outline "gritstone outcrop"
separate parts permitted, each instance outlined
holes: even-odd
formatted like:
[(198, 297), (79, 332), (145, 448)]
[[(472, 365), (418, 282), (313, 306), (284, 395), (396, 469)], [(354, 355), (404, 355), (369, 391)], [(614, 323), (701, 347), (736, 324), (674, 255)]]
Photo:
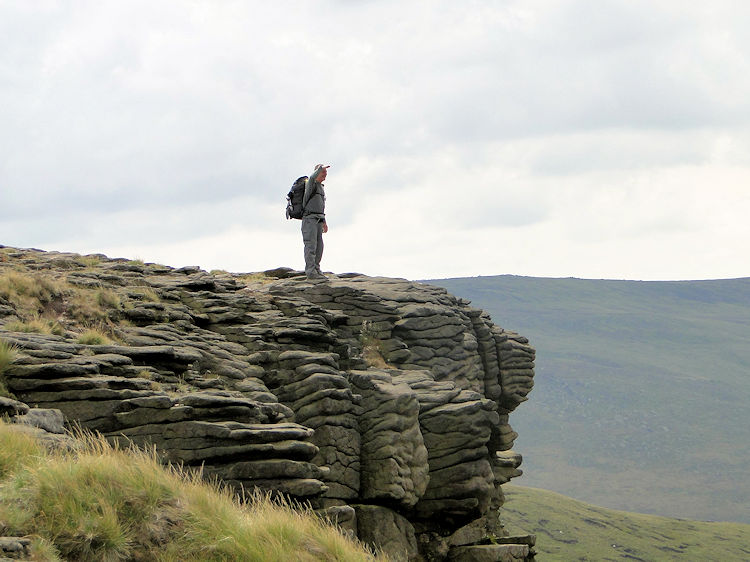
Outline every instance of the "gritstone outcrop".
[[(156, 447), (165, 460), (197, 467), (241, 491), (259, 488), (307, 502), (346, 529), (402, 559), (464, 559), (487, 536), (502, 537), (497, 511), (503, 503), (502, 484), (520, 473), (509, 416), (532, 389), (534, 350), (524, 337), (494, 325), (488, 315), (437, 287), (403, 280), (351, 274), (332, 276), (326, 281), (309, 281), (289, 268), (251, 275), (237, 275), (90, 256), (3, 248), (0, 275), (20, 275), (37, 282), (49, 275), (58, 283), (39, 299), (37, 314), (57, 323), (54, 333), (23, 332), (24, 302), (13, 293), (12, 283), (0, 288), (0, 339), (16, 349), (13, 362), (1, 374), (14, 399), (0, 399), (0, 410), (18, 421), (60, 432), (63, 419), (102, 433), (114, 441)], [(112, 333), (112, 341), (81, 343), (79, 324), (68, 322), (75, 298), (99, 301), (98, 323)], [(511, 550), (529, 557), (529, 544), (515, 544)]]

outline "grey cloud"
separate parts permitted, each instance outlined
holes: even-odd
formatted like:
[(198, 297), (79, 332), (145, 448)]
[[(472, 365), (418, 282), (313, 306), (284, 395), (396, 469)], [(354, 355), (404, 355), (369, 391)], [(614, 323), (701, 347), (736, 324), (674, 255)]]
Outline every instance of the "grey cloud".
[(78, 246), (94, 247), (98, 244), (116, 246), (132, 244), (145, 246), (152, 243), (166, 244), (218, 234), (232, 227), (254, 226), (271, 231), (283, 220), (283, 202), (278, 202), (278, 213), (273, 217), (269, 217), (263, 202), (253, 197), (243, 197), (187, 204), (154, 204), (147, 208), (128, 210), (120, 206), (113, 206), (105, 211), (70, 205), (61, 207), (60, 212), (52, 215), (15, 218), (11, 217), (0, 222), (0, 240), (6, 244), (22, 246), (32, 245), (50, 248), (55, 246), (55, 240), (65, 240)]
[[(461, 64), (460, 68), (446, 77), (455, 79), (445, 84), (440, 73), (430, 74), (433, 99), (432, 128), (438, 136), (482, 140), (571, 132), (617, 127), (657, 129), (681, 129), (711, 125), (747, 123), (750, 116), (745, 100), (750, 92), (746, 59), (736, 55), (747, 51), (750, 46), (744, 34), (723, 24), (728, 18), (749, 21), (747, 8), (742, 8), (739, 14), (725, 4), (719, 18), (703, 21), (700, 14), (660, 9), (658, 5), (609, 2), (596, 4), (567, 2), (545, 10), (543, 5), (535, 13), (535, 25), (507, 30), (501, 44), (486, 43), (483, 55)], [(727, 82), (728, 74), (734, 74), (731, 83), (742, 91), (730, 95), (717, 85)]]

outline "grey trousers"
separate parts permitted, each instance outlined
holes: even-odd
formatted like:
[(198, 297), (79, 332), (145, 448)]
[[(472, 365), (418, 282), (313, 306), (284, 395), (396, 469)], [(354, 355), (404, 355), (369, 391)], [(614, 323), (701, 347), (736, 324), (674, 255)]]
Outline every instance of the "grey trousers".
[(304, 246), (305, 272), (308, 276), (321, 273), (320, 266), (324, 246), (323, 239), (323, 220), (316, 217), (303, 217), (301, 228)]

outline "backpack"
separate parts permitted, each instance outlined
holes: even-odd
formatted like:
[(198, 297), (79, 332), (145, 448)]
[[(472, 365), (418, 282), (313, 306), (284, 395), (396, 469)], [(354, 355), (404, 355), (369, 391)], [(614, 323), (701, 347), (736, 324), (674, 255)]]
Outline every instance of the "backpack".
[(300, 176), (293, 184), (287, 196), (286, 217), (288, 219), (302, 219), (303, 215), (303, 200), (306, 182), (309, 176)]

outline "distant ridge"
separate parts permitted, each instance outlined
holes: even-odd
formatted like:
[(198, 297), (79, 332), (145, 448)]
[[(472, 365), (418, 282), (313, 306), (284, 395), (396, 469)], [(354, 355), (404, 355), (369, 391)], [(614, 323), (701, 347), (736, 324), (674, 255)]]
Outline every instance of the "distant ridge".
[(514, 418), (513, 427), (519, 432), (518, 449), (524, 452), (524, 473), (521, 484), (548, 489), (611, 508), (702, 520), (730, 520), (750, 523), (750, 483), (746, 477), (750, 456), (747, 446), (750, 441), (750, 301), (750, 278), (689, 281), (630, 281), (500, 276), (432, 280), (428, 282), (444, 287), (525, 334), (537, 349), (534, 397)]

